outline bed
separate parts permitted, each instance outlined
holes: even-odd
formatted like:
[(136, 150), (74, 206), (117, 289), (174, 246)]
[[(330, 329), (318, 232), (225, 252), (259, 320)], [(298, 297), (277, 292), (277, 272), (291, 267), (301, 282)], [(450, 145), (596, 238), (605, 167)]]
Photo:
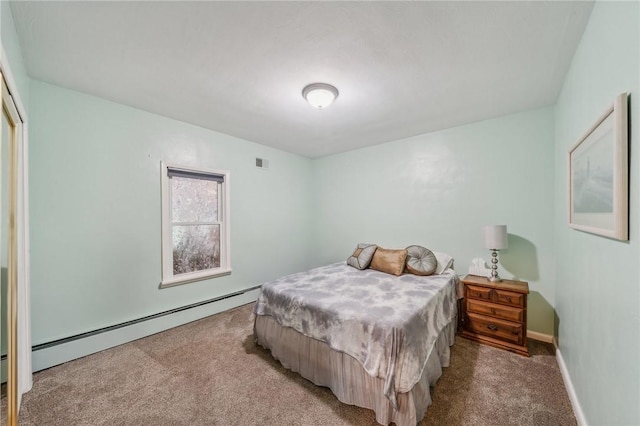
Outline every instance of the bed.
[(460, 281), (451, 268), (438, 275), (422, 276), (407, 274), (396, 276), (371, 269), (357, 270), (343, 261), (264, 283), (254, 309), (255, 318), (254, 332), (257, 343), (269, 350), (284, 367), (296, 372), (317, 385), (329, 387), (341, 402), (375, 410), (377, 422), (384, 425), (394, 422), (399, 426), (414, 425), (422, 419), (431, 401), (429, 389), (438, 379), (449, 362), (449, 348), (454, 342), (457, 319), (457, 300), (460, 293)]

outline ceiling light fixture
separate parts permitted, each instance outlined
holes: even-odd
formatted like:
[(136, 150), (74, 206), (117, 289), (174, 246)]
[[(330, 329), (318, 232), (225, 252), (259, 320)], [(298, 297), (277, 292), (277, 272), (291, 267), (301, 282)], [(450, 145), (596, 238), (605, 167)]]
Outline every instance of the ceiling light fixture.
[(336, 87), (329, 84), (323, 83), (315, 83), (307, 85), (302, 91), (302, 94), (309, 104), (315, 108), (322, 109), (330, 105), (337, 97), (339, 93)]

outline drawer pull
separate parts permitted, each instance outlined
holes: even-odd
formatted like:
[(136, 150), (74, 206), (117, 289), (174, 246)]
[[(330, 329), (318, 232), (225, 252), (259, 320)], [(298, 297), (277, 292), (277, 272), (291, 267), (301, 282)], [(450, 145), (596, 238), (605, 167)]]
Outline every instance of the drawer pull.
[(507, 296), (506, 298), (507, 302), (512, 303), (512, 300), (510, 296)]
[(498, 327), (496, 325), (490, 324), (486, 326), (488, 327), (487, 328), (493, 331), (497, 331), (498, 329)]

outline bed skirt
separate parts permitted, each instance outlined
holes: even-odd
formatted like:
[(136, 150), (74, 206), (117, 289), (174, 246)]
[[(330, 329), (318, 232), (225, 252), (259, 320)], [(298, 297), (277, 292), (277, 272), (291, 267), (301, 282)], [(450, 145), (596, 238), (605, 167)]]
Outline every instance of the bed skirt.
[(457, 320), (453, 320), (443, 329), (435, 343), (435, 347), (427, 361), (421, 377), (410, 392), (397, 394), (398, 410), (394, 409), (391, 403), (384, 395), (384, 379), (369, 376), (357, 360), (346, 354), (332, 349), (325, 343), (308, 337), (289, 327), (282, 327), (273, 317), (257, 315), (254, 324), (254, 335), (258, 344), (271, 351), (273, 357), (278, 360), (284, 367), (293, 371), (317, 385), (328, 387), (341, 402), (375, 410), (377, 423), (387, 425), (392, 422), (399, 426), (414, 426), (423, 418), (431, 399), (429, 387), (434, 385), (442, 373), (442, 367), (449, 367), (450, 346), (454, 344)]

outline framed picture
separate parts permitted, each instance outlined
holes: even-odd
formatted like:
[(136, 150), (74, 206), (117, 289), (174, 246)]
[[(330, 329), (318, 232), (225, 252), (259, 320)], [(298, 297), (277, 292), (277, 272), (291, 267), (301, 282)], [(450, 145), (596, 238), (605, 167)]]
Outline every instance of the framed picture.
[(578, 141), (569, 152), (569, 226), (576, 229), (624, 241), (628, 240), (628, 141), (627, 94), (623, 93), (617, 96), (613, 104), (602, 114), (591, 128)]

